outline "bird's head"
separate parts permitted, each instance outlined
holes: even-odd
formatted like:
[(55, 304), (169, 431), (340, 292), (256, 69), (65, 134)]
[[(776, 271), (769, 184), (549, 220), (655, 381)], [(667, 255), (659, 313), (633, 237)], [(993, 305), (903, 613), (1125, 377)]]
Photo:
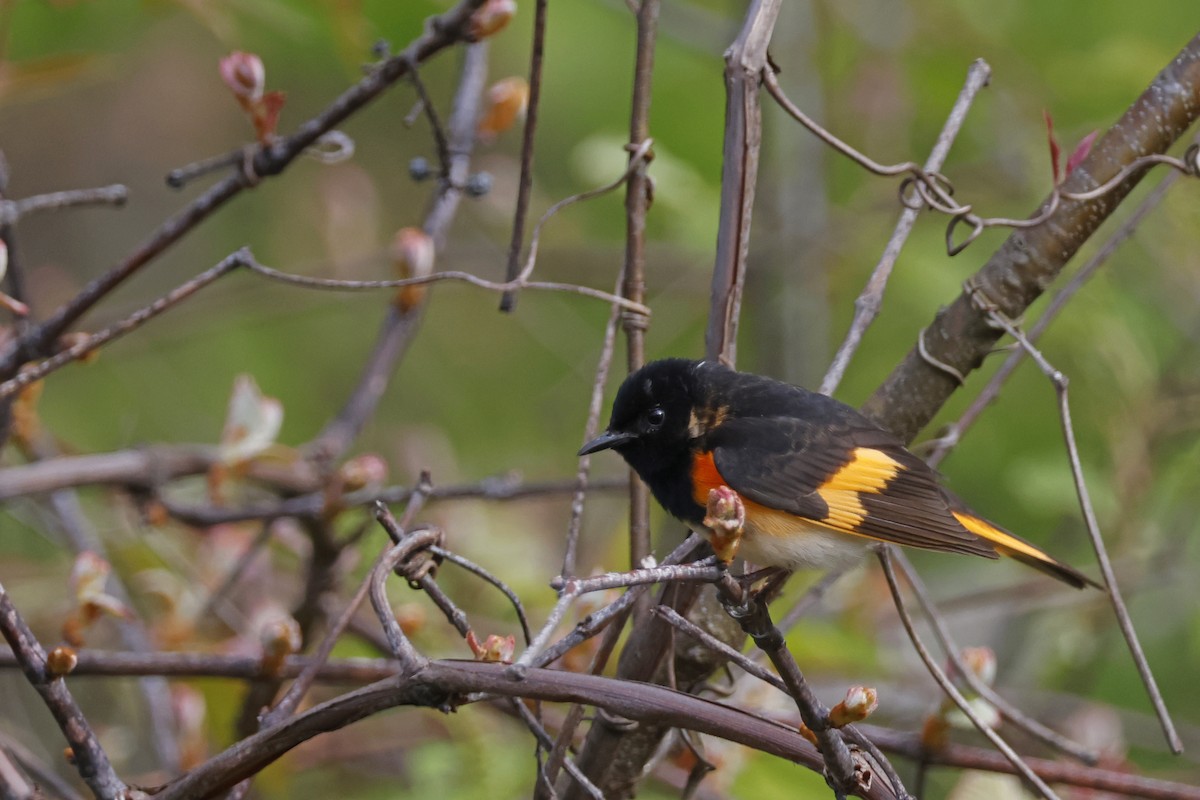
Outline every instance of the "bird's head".
[(666, 359), (648, 364), (630, 375), (618, 389), (607, 430), (584, 445), (579, 452), (580, 456), (608, 449), (616, 450), (643, 478), (687, 455), (692, 441), (697, 435), (697, 408), (702, 404), (699, 362), (682, 359)]

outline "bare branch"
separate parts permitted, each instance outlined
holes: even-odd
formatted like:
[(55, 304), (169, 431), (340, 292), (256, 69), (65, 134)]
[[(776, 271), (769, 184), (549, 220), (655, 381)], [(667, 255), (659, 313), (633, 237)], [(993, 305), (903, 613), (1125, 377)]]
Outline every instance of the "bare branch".
[[(658, 30), (659, 0), (641, 0), (636, 16), (637, 37), (630, 119), (629, 166), (632, 171), (626, 185), (625, 207), (626, 229), (621, 295), (636, 303), (645, 304), (646, 219), (653, 200), (653, 185), (648, 175), (649, 154), (639, 157), (641, 143), (650, 141), (650, 115), (655, 48)], [(650, 524), (650, 496), (648, 487), (630, 470), (629, 551), (631, 569), (641, 565), (651, 552)], [(622, 316), (622, 327), (626, 335), (627, 369), (631, 374), (645, 363), (645, 334), (649, 318), (626, 311)]]
[(439, 533), (434, 530), (428, 529), (414, 532), (401, 542), (390, 547), (372, 571), (369, 582), (372, 605), (383, 627), (393, 654), (400, 661), (402, 673), (407, 675), (422, 668), (427, 661), (413, 647), (401, 629), (387, 600), (384, 585), (387, 576), (407, 559), (420, 550), (439, 540)]
[(1025, 714), (999, 694), (964, 663), (960, 649), (951, 637), (944, 620), (934, 604), (925, 585), (907, 557), (902, 550), (897, 549), (890, 554), (894, 564), (900, 568), (931, 625), (944, 652), (956, 671), (972, 690), (998, 709), (1005, 720), (1027, 734), (1060, 751), (1088, 764), (1096, 764), (1099, 755), (1061, 735)]
[(931, 675), (945, 694), (989, 741), (1012, 765), (1020, 776), (1046, 800), (1058, 800), (1058, 796), (1029, 766), (986, 722), (982, 720), (933, 658), (921, 640), (904, 602), (891, 560), (892, 545), (882, 545), (876, 551), (882, 566), (899, 615), (912, 644)]
[[(437, 119), (414, 64), (410, 66), (410, 76), (419, 90), (437, 139), (443, 172), (436, 194), (426, 215), (422, 229), (432, 240), (437, 251), (443, 249), (446, 235), (456, 215), (469, 173), (476, 134), (479, 106), (487, 74), (487, 42), (479, 42), (466, 47), (461, 72), (449, 122), (448, 141)], [(358, 382), (341, 410), (310, 443), (308, 450), (325, 464), (342, 457), (373, 413), (387, 388), (391, 376), (420, 327), (425, 304), (423, 299), (410, 305), (391, 305)]]
[(321, 113), (299, 126), (293, 134), (256, 149), (249, 160), (250, 170), (237, 170), (220, 181), (166, 221), (144, 242), (121, 262), (86, 286), (81, 292), (41, 324), (31, 329), (0, 355), (0, 377), (11, 378), (23, 361), (46, 353), (61, 334), (115, 288), (185, 235), (236, 195), (256, 184), (261, 178), (278, 174), (324, 134), (351, 115), (368, 104), (407, 73), (410, 64), (424, 62), (438, 52), (466, 38), (471, 15), (484, 0), (461, 0), (458, 4), (441, 15), (427, 20), (424, 32), (401, 53), (387, 60), (336, 99)]
[(711, 305), (705, 339), (706, 356), (732, 365), (736, 359), (736, 335), (749, 246), (751, 215), (754, 202), (762, 131), (759, 86), (763, 75), (769, 72), (767, 49), (781, 5), (780, 0), (753, 0), (739, 35), (725, 54), (726, 116), (723, 152), (721, 207), (712, 284)]
[[(805, 739), (790, 728), (717, 703), (659, 687), (557, 670), (529, 669), (520, 680), (514, 681), (503, 664), (459, 661), (432, 661), (412, 675), (387, 679), (323, 703), (277, 726), (263, 731), (240, 742), (170, 784), (156, 795), (157, 800), (205, 800), (254, 774), (295, 746), (318, 734), (340, 728), (371, 714), (400, 705), (444, 707), (455, 697), (483, 693), (490, 696), (523, 697), (535, 700), (582, 703), (604, 707), (627, 719), (691, 729), (747, 745), (819, 770), (821, 757)], [(878, 785), (862, 795), (870, 800), (892, 797)]]
[[(1065, 761), (1026, 757), (1025, 762), (1045, 781), (1128, 797), (1139, 797), (1154, 800), (1200, 800), (1200, 787), (1146, 777), (1117, 769), (1108, 769), (1083, 766)], [(954, 743), (949, 743), (940, 749), (932, 752), (922, 744), (918, 735), (882, 729), (875, 726), (863, 726), (864, 730), (881, 749), (925, 763), (1011, 774), (1017, 771), (1002, 755), (991, 750)]]
[(18, 200), (0, 202), (0, 226), (15, 224), (21, 217), (33, 213), (62, 210), (67, 208), (96, 205), (120, 207), (125, 203), (128, 197), (128, 188), (120, 184), (90, 189), (71, 190), (32, 196)]
[[(855, 301), (854, 317), (844, 340), (833, 358), (819, 389), (821, 394), (832, 395), (839, 384), (866, 331), (877, 316), (881, 307), (883, 294), (895, 264), (918, 216), (918, 209), (905, 206), (881, 257), (862, 292)], [(964, 85), (923, 168), (926, 173), (936, 173), (940, 170), (976, 96), (989, 83), (991, 71), (989, 65), (981, 59), (972, 63)], [(774, 76), (768, 70), (766, 77), (768, 87), (776, 85)]]
[[(535, 0), (529, 76), (529, 94), (522, 139), (521, 166), (516, 204), (514, 211), (512, 232), (507, 257), (506, 278), (511, 283), (518, 274), (520, 258), (524, 237), (524, 230), (532, 189), (534, 149), (540, 107), (548, 4), (548, 0)], [(510, 290), (501, 295), (500, 311), (512, 311), (516, 306), (516, 293)]]
[[(1180, 178), (1181, 173), (1172, 171), (1144, 199), (1134, 211), (1083, 266), (1079, 268), (1064, 287), (1056, 293), (1027, 335), (1030, 342), (1036, 342), (1081, 288), (1112, 256), (1121, 244), (1133, 235), (1147, 215), (1159, 206), (1168, 191)], [(983, 412), (999, 395), (1000, 390), (1026, 355), (1024, 348), (1015, 348), (1007, 357), (960, 418), (951, 425), (948, 433), (939, 438), (925, 460), (932, 466), (937, 466), (947, 455)], [(1200, 141), (1194, 141), (1193, 146), (1198, 145)]]
[[(1045, 289), (1074, 254), (1141, 179), (1137, 173), (1097, 200), (1062, 202), (1050, 220), (1035, 228), (1014, 231), (973, 280), (1007, 317), (1016, 320)], [(1194, 37), (1114, 126), (1092, 148), (1087, 158), (1062, 185), (1065, 192), (1085, 189), (1104, 182), (1132, 160), (1144, 154), (1165, 152), (1200, 114), (1200, 35)], [(864, 406), (865, 414), (908, 441), (928, 422), (958, 385), (952, 377), (925, 361), (915, 346)], [(976, 368), (1001, 335), (965, 292), (940, 312), (923, 338), (933, 356), (965, 374)]]
[(88, 355), (107, 343), (123, 336), (190, 297), (197, 292), (237, 268), (253, 264), (253, 257), (246, 248), (229, 255), (216, 265), (178, 287), (157, 300), (120, 321), (64, 349), (56, 355), (22, 371), (19, 375), (0, 384), (0, 399), (11, 397), (26, 386), (73, 361)]
[(5, 588), (0, 583), (0, 632), (8, 643), (28, 680), (50, 711), (71, 748), (78, 773), (99, 800), (122, 800), (126, 786), (116, 774), (90, 725), (61, 676), (52, 674), (47, 667), (47, 654), (13, 604)]
[[(1183, 745), (1145, 656), (1118, 585), (1099, 527), (1083, 473), (1070, 413), (1067, 377), (1055, 368), (1009, 319), (993, 307), (987, 310), (992, 319), (1016, 340), (1029, 354), (1053, 385), (1057, 396), (1060, 418), (1073, 478), (1082, 513), (1117, 621), (1158, 718), (1169, 747), (1177, 754), (1183, 752)], [(981, 304), (991, 303), (984, 297), (976, 297)]]
[(530, 241), (529, 252), (520, 273), (511, 280), (500, 284), (463, 271), (440, 271), (427, 276), (393, 280), (362, 281), (327, 279), (295, 275), (272, 269), (256, 263), (247, 265), (256, 273), (273, 280), (308, 288), (355, 291), (365, 291), (431, 284), (443, 281), (457, 281), (493, 291), (509, 292), (521, 289), (544, 290), (571, 293), (593, 298), (617, 305), (629, 312), (649, 317), (651, 312), (647, 306), (603, 291), (579, 285), (529, 280), (535, 265), (542, 227), (559, 211), (575, 203), (590, 199), (613, 190), (625, 182), (650, 151), (652, 142), (648, 140), (640, 145), (634, 153), (629, 166), (620, 177), (606, 185), (565, 198), (550, 207), (535, 226)]
[[(598, 432), (604, 389), (612, 362), (615, 345), (617, 323), (620, 317), (620, 308), (614, 304), (605, 327), (601, 351), (595, 372), (582, 443), (590, 441)], [(576, 570), (576, 555), (578, 539), (582, 528), (584, 505), (590, 481), (591, 455), (580, 456), (576, 477), (577, 487), (573, 497), (560, 576), (565, 579), (573, 575)], [(618, 292), (622, 281), (622, 277), (618, 282)]]

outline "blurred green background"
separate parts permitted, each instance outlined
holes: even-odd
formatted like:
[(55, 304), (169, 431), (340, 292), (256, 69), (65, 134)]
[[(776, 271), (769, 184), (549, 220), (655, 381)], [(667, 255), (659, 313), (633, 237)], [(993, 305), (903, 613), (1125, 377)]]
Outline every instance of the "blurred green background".
[[(1200, 187), (1184, 181), (1080, 295), (1043, 341), (1045, 354), (1070, 377), (1077, 435), (1102, 526), (1151, 662), (1193, 753), (1169, 758), (1113, 620), (1097, 596), (1065, 591), (1014, 565), (916, 555), (963, 642), (997, 650), (1001, 683), (1021, 706), (1164, 777), (1198, 780), (1200, 626), (1195, 527), (1200, 495), (1200, 315)], [(11, 170), (9, 197), (120, 182), (132, 190), (126, 207), (30, 216), (16, 230), (34, 313), (43, 316), (121, 258), (202, 187), (169, 190), (162, 177), (174, 167), (242, 145), (251, 129), (218, 77), (217, 60), (235, 48), (261, 55), (269, 88), (287, 91), (280, 130), (286, 134), (356, 80), (379, 39), (402, 48), (445, 3), (266, 0), (166, 2), (9, 0), (0, 4), (0, 144)], [(1200, 7), (1175, 1), (787, 2), (771, 49), (787, 92), (828, 128), (881, 162), (923, 161), (974, 58), (992, 64), (992, 86), (978, 98), (945, 168), (962, 200), (989, 216), (1027, 216), (1050, 188), (1043, 108), (1052, 114), (1065, 151), (1089, 131), (1109, 126), (1200, 27)], [(354, 382), (391, 295), (314, 293), (236, 274), (105, 351), (95, 364), (68, 367), (47, 380), (42, 419), (70, 452), (106, 452), (151, 442), (217, 442), (234, 376), (248, 372), (286, 408), (281, 442), (302, 445), (336, 412)], [(401, 485), (427, 466), (441, 485), (515, 472), (529, 480), (572, 476), (607, 307), (578, 296), (524, 292), (514, 315), (497, 313), (494, 294), (445, 283), (434, 289), (424, 325), (355, 451), (382, 454)], [(896, 185), (837, 157), (766, 102), (765, 143), (739, 356), (742, 367), (817, 385), (897, 216)], [(432, 187), (409, 179), (408, 160), (435, 155), (426, 121), (405, 127), (415, 91), (401, 83), (342, 128), (358, 145), (353, 160), (333, 167), (302, 160), (224, 208), (84, 319), (88, 331), (121, 317), (246, 244), (263, 263), (291, 272), (368, 280), (391, 277), (385, 247), (398, 227), (419, 224)], [(717, 221), (724, 95), (721, 54), (739, 30), (743, 4), (706, 0), (665, 4), (654, 77), (655, 201), (649, 220), (648, 300), (655, 311), (647, 342), (651, 356), (700, 355)], [(532, 742), (509, 721), (476, 708), (446, 719), (430, 712), (395, 711), (298, 749), (255, 785), (263, 797), (352, 796), (525, 796), (533, 778)], [(634, 19), (620, 0), (551, 4), (532, 210), (612, 179), (622, 171), (632, 73)], [(1049, 383), (1026, 365), (943, 468), (951, 485), (976, 508), (1079, 565), (1091, 567)], [(800, 662), (832, 703), (851, 682), (880, 687), (879, 722), (914, 730), (939, 699), (901, 635), (875, 568), (853, 574), (792, 638)], [(861, 403), (1006, 234), (994, 229), (953, 260), (944, 254), (944, 219), (923, 217), (901, 259), (881, 313), (837, 396)], [(545, 582), (560, 568), (567, 498), (507, 504), (436, 503), (426, 515), (447, 528), (450, 545), (510, 581), (539, 610), (554, 600)], [(37, 503), (16, 502), (0, 515), (0, 578), (50, 641), (68, 604), (63, 586), (70, 567), (50, 516)], [(84, 492), (86, 505), (119, 570), (135, 588), (146, 569), (165, 569), (188, 597), (218, 545), (180, 526), (147, 527), (106, 493)], [(518, 174), (519, 130), (480, 147), (475, 165), (494, 177), (492, 193), (464, 202), (437, 266), (501, 277)], [(610, 289), (623, 258), (623, 201), (618, 193), (566, 210), (545, 229), (537, 276)], [(725, 765), (707, 785), (718, 796), (828, 796), (818, 776), (769, 757), (719, 751)], [(79, 680), (123, 775), (150, 768), (132, 715), (102, 699), (129, 682)], [(589, 505), (580, 571), (624, 567), (623, 501), (611, 496)], [(55, 764), (58, 739), (26, 687), (9, 675), (0, 681), (0, 727), (15, 734), (32, 727)], [(491, 79), (526, 73), (532, 10), (528, 1), (490, 49)], [(512, 632), (511, 614), (477, 584), (448, 572), (444, 581), (485, 632)], [(234, 682), (203, 681), (209, 747), (226, 746), (241, 690)], [(444, 113), (455, 85), (460, 52), (447, 51), (421, 71)], [(294, 555), (273, 550), (268, 593), (286, 607), (295, 599)], [(466, 656), (466, 650), (431, 621), (418, 643), (434, 655)], [(962, 410), (997, 364), (992, 362), (957, 394), (928, 434)], [(934, 773), (935, 795), (969, 791), (953, 772)], [(664, 553), (680, 530), (657, 515), (655, 531)], [(597, 458), (598, 474), (621, 475), (617, 458)], [(137, 597), (144, 614), (161, 613), (153, 598)], [(88, 643), (114, 645), (103, 624)], [(1163, 175), (1155, 172), (1120, 217)]]

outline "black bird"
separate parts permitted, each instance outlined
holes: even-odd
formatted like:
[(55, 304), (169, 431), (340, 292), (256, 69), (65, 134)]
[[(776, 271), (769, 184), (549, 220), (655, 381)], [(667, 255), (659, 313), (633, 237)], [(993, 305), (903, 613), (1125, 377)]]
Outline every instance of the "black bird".
[(994, 558), (1007, 555), (1080, 589), (1095, 582), (1026, 541), (975, 514), (939, 483), (939, 475), (900, 441), (849, 406), (823, 395), (759, 375), (737, 372), (717, 363), (674, 358), (652, 362), (630, 375), (617, 392), (607, 430), (580, 449), (580, 456), (611, 448), (622, 455), (668, 512), (693, 527), (703, 527), (710, 490), (725, 486), (737, 492), (747, 515), (739, 553), (756, 564), (793, 569), (800, 566), (829, 567), (857, 560), (873, 541)]

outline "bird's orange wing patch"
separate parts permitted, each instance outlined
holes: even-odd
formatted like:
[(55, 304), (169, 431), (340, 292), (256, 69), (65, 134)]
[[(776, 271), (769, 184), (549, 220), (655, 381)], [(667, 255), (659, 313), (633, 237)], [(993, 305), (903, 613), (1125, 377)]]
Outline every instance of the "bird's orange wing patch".
[(903, 467), (900, 463), (882, 451), (860, 447), (852, 451), (850, 459), (832, 475), (817, 489), (817, 493), (828, 506), (828, 513), (821, 522), (850, 533), (860, 533), (861, 523), (869, 516), (860, 497), (865, 494), (880, 494)]
[[(850, 460), (842, 466), (818, 488), (817, 492), (828, 508), (825, 517), (811, 521), (848, 533), (862, 535), (861, 525), (869, 513), (864, 507), (860, 496), (866, 494), (880, 494), (903, 467), (900, 463), (881, 451), (869, 448), (855, 448)], [(693, 498), (700, 506), (706, 506), (709, 490), (728, 484), (717, 470), (711, 451), (694, 455), (692, 468)], [(760, 514), (763, 519), (781, 515), (790, 518), (793, 514), (764, 506), (743, 496), (742, 500), (750, 513)], [(757, 526), (773, 530), (776, 526), (790, 531), (791, 525), (773, 526), (762, 524)]]

